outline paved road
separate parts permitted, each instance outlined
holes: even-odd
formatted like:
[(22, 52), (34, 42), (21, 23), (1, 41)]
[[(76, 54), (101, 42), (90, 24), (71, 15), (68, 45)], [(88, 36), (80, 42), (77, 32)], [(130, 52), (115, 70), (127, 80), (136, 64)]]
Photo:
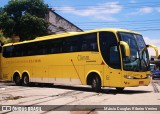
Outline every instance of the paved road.
[[(50, 114), (54, 113), (59, 114), (63, 113), (70, 114), (87, 114), (110, 113), (115, 113), (119, 114), (124, 113), (129, 114), (127, 113), (133, 114), (131, 113), (137, 114), (137, 110), (141, 112), (139, 113), (150, 114), (159, 114), (160, 112), (160, 111), (156, 111), (156, 109), (160, 110), (160, 80), (153, 80), (151, 84), (149, 86), (131, 87), (127, 87), (123, 92), (119, 93), (113, 88), (103, 88), (101, 92), (99, 93), (92, 92), (90, 87), (84, 86), (67, 86), (53, 85), (55, 86), (40, 84), (42, 85), (32, 85), (29, 87), (17, 86), (16, 87), (14, 83), (10, 83), (0, 82), (0, 105), (12, 105), (13, 110), (14, 108), (14, 111), (0, 111), (0, 113), (5, 114), (18, 114), (23, 112), (23, 114), (33, 113), (42, 114)], [(74, 109), (75, 111), (57, 111), (60, 110), (71, 110)], [(156, 105), (151, 107), (150, 105)], [(116, 111), (118, 110), (124, 110), (122, 111)], [(76, 111), (77, 110), (83, 110), (81, 111)], [(67, 106), (70, 105), (69, 107), (64, 107)], [(148, 109), (150, 111), (145, 111)], [(31, 110), (35, 110), (34, 112)], [(133, 110), (131, 111), (127, 111), (129, 110)], [(19, 106), (18, 108), (16, 107)], [(51, 111), (54, 110), (56, 111)]]

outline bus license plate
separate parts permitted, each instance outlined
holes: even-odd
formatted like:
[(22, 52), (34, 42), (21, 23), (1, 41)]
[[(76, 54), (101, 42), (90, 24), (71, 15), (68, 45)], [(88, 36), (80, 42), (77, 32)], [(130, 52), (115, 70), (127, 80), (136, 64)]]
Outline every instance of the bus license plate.
[(144, 81), (139, 81), (140, 86), (141, 85), (144, 85)]

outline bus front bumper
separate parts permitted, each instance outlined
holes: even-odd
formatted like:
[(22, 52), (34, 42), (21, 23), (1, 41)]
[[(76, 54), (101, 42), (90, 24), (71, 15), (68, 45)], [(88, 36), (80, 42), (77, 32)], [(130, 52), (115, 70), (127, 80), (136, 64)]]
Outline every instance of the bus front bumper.
[(145, 79), (124, 79), (122, 82), (122, 86), (125, 87), (129, 87), (142, 86), (148, 86), (149, 85), (151, 81), (151, 77), (149, 77)]

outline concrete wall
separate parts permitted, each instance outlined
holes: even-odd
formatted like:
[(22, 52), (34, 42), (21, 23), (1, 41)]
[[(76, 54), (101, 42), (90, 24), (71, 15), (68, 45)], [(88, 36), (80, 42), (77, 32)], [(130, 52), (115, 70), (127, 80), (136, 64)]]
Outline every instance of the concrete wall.
[(56, 33), (71, 32), (81, 32), (82, 30), (72, 23), (62, 17), (53, 11), (51, 10), (49, 10), (49, 12), (46, 18), (51, 25), (50, 24), (49, 28), (51, 31), (51, 33)]

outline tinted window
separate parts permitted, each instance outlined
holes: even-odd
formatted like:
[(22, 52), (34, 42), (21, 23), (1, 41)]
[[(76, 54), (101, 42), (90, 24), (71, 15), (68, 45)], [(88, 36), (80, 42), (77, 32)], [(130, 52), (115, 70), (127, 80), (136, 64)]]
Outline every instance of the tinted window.
[(71, 38), (67, 38), (63, 39), (63, 50), (62, 48), (63, 52), (63, 53), (68, 52), (75, 52), (80, 51), (80, 48), (79, 37), (69, 37)]
[(117, 67), (117, 69), (121, 68), (120, 61), (119, 49), (118, 48), (116, 36), (115, 37), (114, 33), (110, 32), (100, 32), (100, 48), (102, 56), (105, 62), (111, 67), (116, 69)]
[(97, 39), (96, 35), (98, 34), (95, 33), (93, 34), (83, 35), (83, 37), (81, 39), (81, 44), (82, 42), (81, 47), (81, 51), (98, 51), (97, 43)]
[(13, 52), (14, 46), (7, 46), (9, 47), (5, 47), (3, 52), (3, 56), (6, 57), (12, 57), (13, 56)]
[(0, 54), (2, 51), (2, 46), (0, 46)]
[(90, 34), (80, 35), (67, 37), (65, 38), (54, 39), (41, 41), (28, 43), (16, 45), (14, 46), (10, 46), (4, 47), (3, 56), (6, 57), (16, 57), (25, 56), (40, 55), (49, 54), (66, 53), (74, 52), (87, 51), (98, 51), (97, 40), (97, 35), (96, 33), (92, 33)]
[(48, 49), (48, 53), (51, 54), (62, 53), (62, 39), (55, 39), (53, 40), (49, 40), (48, 43), (49, 41)]

